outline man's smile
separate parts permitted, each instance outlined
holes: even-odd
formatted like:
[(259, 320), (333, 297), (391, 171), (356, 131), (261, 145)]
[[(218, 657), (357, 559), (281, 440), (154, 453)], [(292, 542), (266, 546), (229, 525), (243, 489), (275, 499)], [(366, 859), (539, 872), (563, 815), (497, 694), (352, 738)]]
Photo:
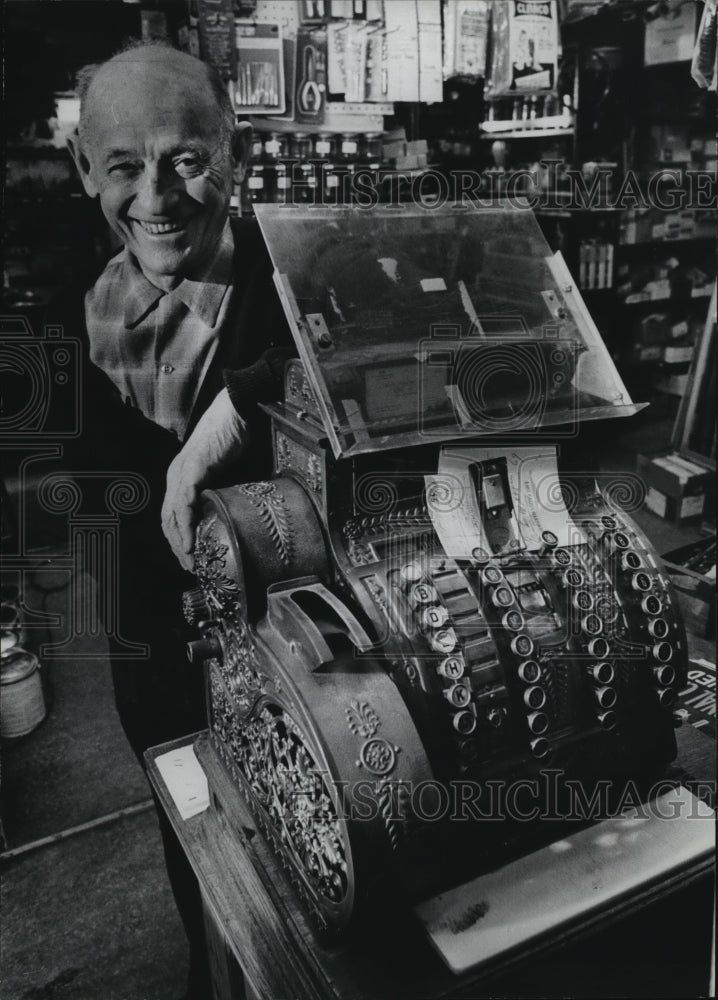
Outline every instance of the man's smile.
[(134, 224), (138, 225), (144, 232), (153, 235), (162, 235), (175, 234), (185, 229), (190, 220), (159, 222), (152, 222), (131, 217), (130, 221)]

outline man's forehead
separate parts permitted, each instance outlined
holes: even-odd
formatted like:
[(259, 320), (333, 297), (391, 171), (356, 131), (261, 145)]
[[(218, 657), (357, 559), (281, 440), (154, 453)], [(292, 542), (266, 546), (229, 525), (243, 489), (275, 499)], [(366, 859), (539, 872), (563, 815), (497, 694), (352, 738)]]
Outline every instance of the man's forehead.
[(100, 68), (91, 85), (87, 98), (86, 118), (91, 134), (96, 137), (107, 133), (148, 128), (166, 131), (176, 130), (196, 132), (199, 136), (215, 125), (220, 114), (210, 86), (201, 64), (189, 60), (178, 64), (172, 60), (150, 62), (124, 58), (111, 61)]

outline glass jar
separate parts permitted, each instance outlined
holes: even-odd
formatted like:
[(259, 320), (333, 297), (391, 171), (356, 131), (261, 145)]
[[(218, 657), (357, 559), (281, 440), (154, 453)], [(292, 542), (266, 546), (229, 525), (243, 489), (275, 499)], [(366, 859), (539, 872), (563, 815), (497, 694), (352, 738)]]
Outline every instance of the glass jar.
[(341, 133), (339, 149), (339, 160), (345, 164), (356, 163), (358, 156), (358, 135), (355, 133)]
[(253, 163), (258, 163), (262, 162), (264, 155), (264, 144), (262, 136), (259, 134), (254, 134), (251, 139), (250, 152), (250, 161)]
[(329, 132), (320, 132), (314, 136), (314, 155), (316, 159), (332, 161), (336, 154), (336, 138), (334, 134)]
[(256, 165), (251, 168), (247, 183), (248, 191), (248, 199), (250, 204), (263, 203), (265, 200), (265, 187), (264, 168), (260, 165)]
[(361, 161), (374, 166), (380, 164), (383, 156), (382, 140), (383, 136), (383, 132), (369, 132), (364, 135), (361, 145)]
[(276, 168), (275, 185), (275, 195), (274, 199), (276, 204), (286, 204), (290, 202), (291, 182), (291, 176), (285, 163), (279, 163)]
[(274, 164), (278, 163), (280, 159), (287, 158), (289, 145), (286, 133), (270, 132), (264, 143), (265, 162)]
[(311, 135), (307, 132), (294, 132), (290, 138), (290, 153), (292, 157), (301, 163), (306, 161), (312, 156), (312, 142)]
[(339, 204), (340, 178), (333, 163), (326, 163), (322, 165), (322, 187), (323, 203), (326, 205), (334, 205)]

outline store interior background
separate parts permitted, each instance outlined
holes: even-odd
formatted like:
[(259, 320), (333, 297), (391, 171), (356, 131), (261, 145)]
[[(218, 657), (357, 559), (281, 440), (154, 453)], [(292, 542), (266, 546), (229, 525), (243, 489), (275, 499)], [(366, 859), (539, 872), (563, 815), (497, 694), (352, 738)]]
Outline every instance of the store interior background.
[[(370, 166), (401, 176), (404, 195), (425, 172), (475, 171), (500, 189), (499, 175), (553, 160), (591, 176), (592, 164), (607, 164), (613, 178), (605, 200), (584, 209), (546, 206), (535, 213), (552, 249), (561, 249), (633, 399), (652, 405), (601, 440), (592, 439), (596, 462), (605, 472), (637, 474), (639, 456), (669, 451), (693, 382), (692, 369), (706, 328), (715, 276), (715, 212), (708, 209), (617, 208), (610, 202), (630, 170), (643, 184), (661, 168), (716, 172), (716, 93), (700, 88), (690, 76), (690, 57), (650, 64), (647, 42), (652, 23), (686, 5), (699, 15), (702, 4), (560, 0), (562, 53), (555, 92), (538, 100), (490, 99), (481, 76), (451, 75), (443, 81), (441, 100), (395, 102), (393, 115), (366, 114), (318, 126), (254, 116), (256, 140), (247, 181), (236, 194), (235, 211), (251, 214), (254, 201), (281, 199), (279, 148), (304, 161), (303, 176), (325, 191), (329, 154), (337, 177)], [(73, 656), (42, 660), (41, 677), (47, 717), (30, 735), (3, 739), (1, 833), (3, 900), (2, 983), (7, 1000), (180, 997), (185, 981), (185, 944), (164, 871), (156, 822), (144, 776), (127, 746), (115, 716), (104, 640), (99, 633), (73, 648)], [(182, 2), (99, 0), (10, 0), (5, 6), (5, 179), (3, 315), (36, 319), (56, 290), (91, 273), (114, 245), (96, 203), (84, 198), (63, 140), (79, 67), (108, 58), (127, 37), (169, 36), (186, 41), (188, 6)], [(27, 499), (31, 568), (22, 574), (23, 603), (36, 614), (26, 622), (24, 645), (34, 652), (58, 635), (72, 584), (61, 562), (68, 545), (67, 524), (46, 516), (18, 487), (22, 452), (8, 449), (3, 541), (6, 552), (16, 552), (18, 512)], [(645, 507), (631, 512), (662, 555), (714, 536), (715, 335), (689, 435), (690, 451), (702, 457), (706, 471), (698, 492), (706, 500), (687, 517), (660, 517)], [(715, 663), (708, 608), (691, 604), (695, 657)], [(276, 20), (298, 5), (291, 0), (235, 2), (237, 15)], [(674, 927), (670, 933), (686, 937), (666, 981), (690, 984), (690, 973), (678, 960), (699, 946), (688, 930)], [(623, 995), (645, 995), (626, 954), (621, 972)], [(549, 996), (555, 960), (548, 959), (533, 970)], [(3, 597), (12, 593), (20, 578), (10, 559), (3, 573)], [(604, 939), (620, 967), (623, 927)], [(316, 153), (317, 133), (330, 133), (330, 153)], [(566, 113), (561, 125), (542, 129), (540, 117)], [(579, 971), (586, 956), (578, 950), (566, 959)], [(514, 120), (499, 131), (495, 121)]]

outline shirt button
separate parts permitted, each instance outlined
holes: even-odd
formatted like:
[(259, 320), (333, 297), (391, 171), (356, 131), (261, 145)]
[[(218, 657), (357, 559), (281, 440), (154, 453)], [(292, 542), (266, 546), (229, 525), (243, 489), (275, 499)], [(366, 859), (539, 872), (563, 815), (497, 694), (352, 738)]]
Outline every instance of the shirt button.
[(170, 364), (162, 364), (160, 367), (161, 372), (167, 374), (174, 372), (174, 366)]

